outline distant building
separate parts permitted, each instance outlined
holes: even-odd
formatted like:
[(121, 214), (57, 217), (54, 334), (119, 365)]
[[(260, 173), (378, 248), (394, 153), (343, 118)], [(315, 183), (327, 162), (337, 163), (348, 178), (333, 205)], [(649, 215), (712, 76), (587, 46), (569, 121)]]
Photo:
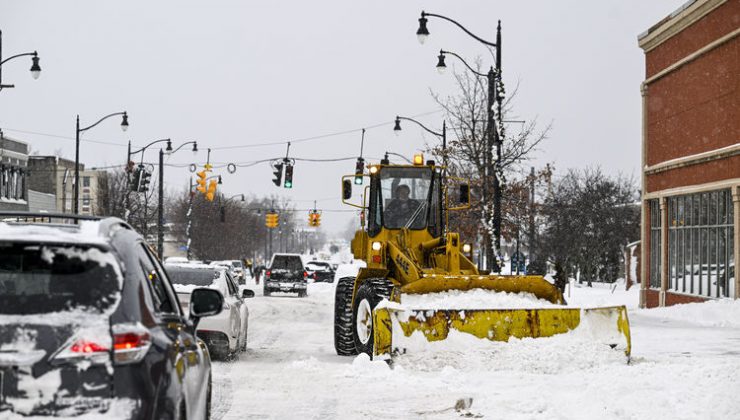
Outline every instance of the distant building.
[[(30, 156), (29, 161), (29, 168), (32, 174), (29, 185), (32, 190), (48, 194), (53, 194), (56, 199), (56, 211), (64, 213), (70, 213), (74, 211), (74, 161), (69, 160), (55, 156)], [(96, 215), (97, 205), (98, 182), (100, 171), (84, 170), (84, 164), (80, 164), (79, 213), (87, 215)]]
[(646, 78), (641, 87), (643, 101), (641, 271), (642, 284), (640, 304), (644, 307), (666, 306), (679, 303), (739, 297), (740, 283), (736, 269), (740, 251), (740, 43), (740, 0), (692, 0), (639, 36), (638, 41), (645, 54)]
[(24, 211), (28, 211), (28, 170), (27, 166), (29, 149), (28, 144), (22, 141), (8, 137), (0, 131), (0, 210)]

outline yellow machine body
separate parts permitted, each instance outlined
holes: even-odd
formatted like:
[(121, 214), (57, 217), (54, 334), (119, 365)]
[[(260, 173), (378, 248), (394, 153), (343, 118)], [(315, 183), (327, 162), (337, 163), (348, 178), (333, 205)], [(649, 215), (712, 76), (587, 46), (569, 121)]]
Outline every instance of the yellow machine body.
[[(463, 253), (461, 240), (457, 233), (449, 232), (436, 236), (428, 229), (390, 229), (382, 226), (370, 236), (367, 229), (358, 230), (350, 246), (354, 257), (366, 263), (355, 278), (352, 299), (353, 305), (358, 290), (367, 279), (385, 278), (394, 285), (390, 300), (403, 306), (402, 294), (425, 294), (457, 290), (464, 291), (479, 289), (511, 293), (527, 293), (556, 305), (566, 305), (561, 291), (541, 276), (533, 275), (497, 275), (481, 274), (475, 265)], [(399, 311), (386, 306), (373, 310), (373, 354), (377, 356), (392, 354), (392, 325), (398, 325), (406, 337), (420, 331), (428, 341), (444, 340), (452, 329), (471, 334), (479, 338), (506, 342), (512, 337), (547, 337), (571, 331), (579, 327), (585, 318), (603, 318), (609, 321), (596, 323), (607, 332), (605, 345), (620, 345), (628, 356), (631, 350), (629, 324), (625, 306), (588, 309), (569, 308), (564, 306), (524, 309), (454, 309), (417, 308)], [(371, 176), (376, 176), (386, 168), (426, 168), (441, 174), (439, 167), (412, 165), (387, 165), (378, 165), (371, 173), (370, 196), (377, 193), (379, 182), (373, 184)], [(446, 223), (448, 207), (439, 202), (437, 207), (442, 209)], [(367, 211), (368, 207), (363, 201), (362, 206), (351, 204)], [(440, 200), (448, 202), (446, 191)], [(343, 178), (355, 178), (354, 174)], [(622, 343), (613, 343), (618, 338)]]

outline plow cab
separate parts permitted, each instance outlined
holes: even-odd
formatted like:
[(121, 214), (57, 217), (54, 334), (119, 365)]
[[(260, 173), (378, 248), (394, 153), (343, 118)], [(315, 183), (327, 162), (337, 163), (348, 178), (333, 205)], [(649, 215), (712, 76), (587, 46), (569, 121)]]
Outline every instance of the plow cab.
[[(623, 350), (629, 358), (631, 347), (627, 312), (624, 306), (584, 309), (568, 307), (560, 290), (541, 276), (523, 275), (483, 275), (465, 254), (459, 235), (446, 229), (448, 211), (469, 207), (468, 186), (461, 183), (453, 200), (449, 195), (443, 168), (416, 156), (412, 165), (392, 165), (385, 161), (369, 167), (369, 182), (361, 203), (352, 203), (352, 184), (357, 184), (358, 174), (343, 177), (343, 203), (362, 209), (366, 226), (357, 231), (351, 245), (354, 256), (367, 264), (355, 276), (340, 278), (336, 287), (334, 328), (335, 348), (338, 355), (353, 355), (363, 352), (377, 358), (390, 358), (404, 338), (419, 335), (430, 341), (445, 340), (453, 329), (486, 340), (507, 341), (512, 338), (547, 337), (579, 329), (606, 345)], [(458, 294), (478, 290), (488, 291), (491, 301), (478, 302), (474, 307), (462, 306), (451, 308), (441, 303), (448, 293)], [(497, 295), (513, 294), (531, 299), (532, 305), (507, 308), (496, 302)]]

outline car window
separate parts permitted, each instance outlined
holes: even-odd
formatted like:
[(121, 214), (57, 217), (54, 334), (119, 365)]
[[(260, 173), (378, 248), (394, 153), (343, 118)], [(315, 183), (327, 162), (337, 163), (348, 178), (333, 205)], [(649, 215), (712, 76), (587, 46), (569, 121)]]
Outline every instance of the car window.
[(155, 311), (159, 313), (178, 313), (172, 300), (168, 294), (165, 284), (166, 279), (157, 268), (145, 245), (141, 242), (137, 248), (137, 255), (141, 269), (151, 289), (155, 307)]
[(102, 312), (113, 305), (120, 297), (121, 278), (116, 259), (112, 253), (94, 247), (81, 245), (74, 246), (34, 244), (0, 243), (0, 314), (36, 314), (79, 309), (95, 312)]
[(303, 271), (304, 269), (300, 256), (275, 256), (270, 269), (277, 270), (284, 270), (299, 271)]
[(230, 294), (234, 295), (238, 295), (238, 286), (236, 286), (234, 282), (232, 277), (228, 273), (224, 273), (226, 274), (227, 285), (229, 289)]

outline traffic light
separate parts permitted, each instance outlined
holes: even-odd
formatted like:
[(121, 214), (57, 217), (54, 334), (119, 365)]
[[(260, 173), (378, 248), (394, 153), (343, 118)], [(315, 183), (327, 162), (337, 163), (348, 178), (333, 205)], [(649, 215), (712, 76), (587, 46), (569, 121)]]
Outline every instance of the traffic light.
[(136, 192), (140, 191), (139, 190), (139, 186), (142, 170), (139, 166), (137, 168), (133, 170), (133, 174), (131, 178), (130, 184), (129, 186), (131, 191)]
[(289, 163), (287, 163), (285, 169), (285, 176), (284, 187), (289, 189), (292, 188), (293, 184), (293, 165)]
[(364, 160), (362, 157), (358, 157), (358, 159), (356, 165), (355, 175), (354, 182), (357, 185), (361, 185), (363, 182), (364, 164)]
[(309, 217), (308, 222), (309, 226), (316, 227), (320, 226), (321, 220), (320, 221), (321, 215), (321, 214), (316, 211), (313, 211), (309, 213)]
[(266, 222), (266, 227), (270, 228), (274, 228), (278, 227), (279, 223), (279, 214), (274, 212), (268, 212), (270, 213), (266, 213), (265, 218)]
[(276, 163), (274, 164), (273, 165), (273, 175), (274, 177), (273, 182), (278, 188), (281, 184), (283, 165), (282, 163)]
[(196, 190), (202, 194), (205, 195), (207, 192), (206, 182), (207, 174), (207, 169), (205, 169), (201, 171), (196, 173), (197, 177), (197, 181), (196, 179), (197, 185)]
[(206, 199), (209, 201), (213, 201), (215, 197), (215, 195), (217, 188), (217, 181), (212, 179), (209, 184), (205, 196), (206, 194)]
[(147, 169), (142, 169), (141, 172), (139, 181), (138, 186), (138, 192), (148, 192), (149, 188), (149, 185), (151, 181), (151, 173), (146, 170)]

